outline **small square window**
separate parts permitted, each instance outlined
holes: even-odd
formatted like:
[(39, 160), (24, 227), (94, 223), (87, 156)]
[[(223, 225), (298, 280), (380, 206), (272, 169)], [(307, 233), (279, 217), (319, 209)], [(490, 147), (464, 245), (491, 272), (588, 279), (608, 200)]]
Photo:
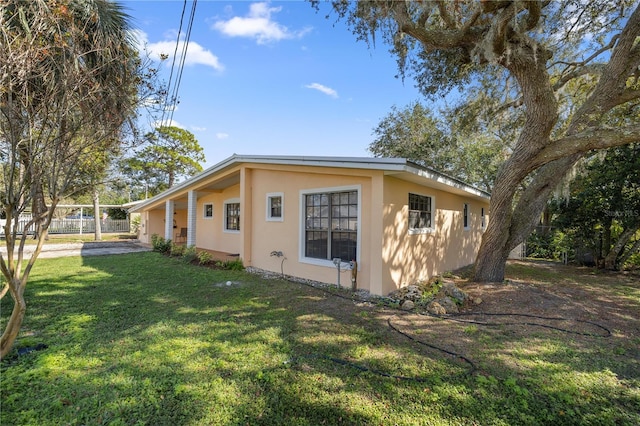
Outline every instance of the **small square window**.
[(203, 217), (207, 219), (213, 218), (213, 204), (209, 203), (203, 205)]
[(283, 221), (283, 217), (284, 195), (281, 193), (271, 193), (267, 195), (266, 210), (266, 221)]

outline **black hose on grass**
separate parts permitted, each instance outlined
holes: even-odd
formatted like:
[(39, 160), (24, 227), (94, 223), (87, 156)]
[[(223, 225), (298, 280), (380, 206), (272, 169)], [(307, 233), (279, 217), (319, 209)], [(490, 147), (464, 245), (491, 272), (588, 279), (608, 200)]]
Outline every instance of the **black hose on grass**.
[[(570, 319), (562, 317), (547, 317), (533, 314), (472, 312), (447, 315), (439, 315), (415, 312), (415, 314), (446, 320), (484, 326), (520, 325), (541, 327), (567, 333), (590, 337), (609, 337), (613, 334), (608, 328), (600, 324), (586, 320)], [(493, 323), (480, 321), (457, 319), (458, 316), (472, 316), (475, 315), (502, 317), (508, 316), (540, 319), (551, 321), (572, 321), (591, 325), (602, 330), (604, 334), (586, 333), (554, 326), (532, 322), (521, 322)], [(430, 379), (419, 377), (409, 377), (390, 374), (379, 370), (373, 369), (342, 359), (322, 354), (315, 353), (291, 358), (288, 362), (293, 362), (300, 358), (324, 359), (345, 366), (384, 377), (400, 380), (424, 383)], [(447, 354), (468, 364), (470, 368), (463, 375), (469, 375), (477, 370), (476, 364), (466, 356), (420, 340), (400, 330), (392, 324), (391, 318), (398, 315), (394, 314), (386, 320), (389, 328), (415, 343)], [(370, 302), (359, 298), (353, 294), (349, 297), (308, 283), (294, 281), (336, 297), (351, 301)], [(388, 303), (384, 303), (386, 307), (393, 309), (398, 308)]]
[[(547, 317), (533, 314), (511, 313), (496, 313), (474, 312), (466, 312), (455, 314), (442, 316), (422, 313), (417, 313), (420, 315), (428, 315), (436, 318), (449, 320), (457, 322), (486, 326), (518, 325), (535, 326), (554, 330), (570, 334), (574, 334), (589, 337), (609, 337), (613, 334), (608, 328), (600, 324), (591, 321), (575, 319), (571, 319), (562, 317)], [(508, 316), (530, 318), (552, 321), (571, 321), (590, 325), (603, 331), (603, 334), (595, 333), (589, 333), (572, 330), (560, 327), (532, 322), (509, 322), (493, 323), (481, 321), (457, 319), (458, 316), (483, 316), (504, 317)]]

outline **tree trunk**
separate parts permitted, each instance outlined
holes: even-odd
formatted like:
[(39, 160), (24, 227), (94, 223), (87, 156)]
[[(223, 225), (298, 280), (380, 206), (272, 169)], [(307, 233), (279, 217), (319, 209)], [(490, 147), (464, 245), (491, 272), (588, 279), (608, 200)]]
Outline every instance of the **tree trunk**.
[(101, 241), (102, 237), (101, 226), (101, 220), (99, 200), (99, 194), (97, 189), (94, 189), (93, 195), (94, 215), (95, 226), (94, 235), (94, 241)]
[(24, 287), (19, 279), (13, 277), (12, 282), (13, 288), (10, 288), (10, 292), (14, 302), (12, 313), (5, 327), (5, 329), (0, 339), (0, 360), (4, 359), (7, 353), (11, 350), (20, 330), (26, 311), (26, 304), (23, 293), (24, 293)]
[[(611, 216), (606, 216), (604, 222), (602, 226), (602, 239), (600, 242), (600, 259), (606, 259), (608, 258), (611, 251)], [(610, 269), (606, 265), (607, 261), (605, 260), (605, 268)]]
[(636, 234), (637, 228), (635, 227), (631, 227), (624, 230), (616, 242), (606, 256), (604, 260), (604, 264), (606, 269), (614, 270), (618, 270), (618, 257), (630, 239)]
[(626, 251), (620, 258), (619, 260), (619, 264), (622, 268), (626, 262), (634, 253), (639, 252), (640, 252), (640, 238), (638, 238), (632, 246), (630, 250)]

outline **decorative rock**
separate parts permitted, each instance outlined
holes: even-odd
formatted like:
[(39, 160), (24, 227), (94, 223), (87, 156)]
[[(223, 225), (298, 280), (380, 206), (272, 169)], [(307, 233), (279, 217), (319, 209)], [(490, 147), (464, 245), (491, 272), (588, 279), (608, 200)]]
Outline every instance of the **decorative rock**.
[(436, 301), (431, 301), (427, 306), (427, 312), (428, 312), (434, 315), (445, 315), (447, 312), (443, 306), (441, 305)]
[(454, 282), (446, 282), (441, 289), (445, 295), (450, 297), (461, 303), (468, 299), (468, 295), (457, 287)]
[(477, 297), (474, 297), (472, 301), (475, 305), (479, 305), (483, 302), (481, 298)]
[(408, 300), (415, 301), (413, 302), (420, 300), (422, 296), (422, 292), (418, 286), (414, 285), (409, 285), (411, 286), (407, 286), (405, 290), (406, 292), (403, 297), (403, 299)]
[(445, 312), (449, 314), (453, 313), (457, 313), (459, 312), (458, 307), (455, 302), (451, 297), (446, 296), (435, 300), (447, 311)]
[(413, 309), (415, 307), (415, 303), (413, 301), (409, 300), (405, 300), (401, 305), (401, 309), (408, 311)]

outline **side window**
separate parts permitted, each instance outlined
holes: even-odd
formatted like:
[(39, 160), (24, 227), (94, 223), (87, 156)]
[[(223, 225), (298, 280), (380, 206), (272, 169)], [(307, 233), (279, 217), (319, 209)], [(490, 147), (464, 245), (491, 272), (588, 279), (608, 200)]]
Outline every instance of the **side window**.
[(469, 210), (469, 205), (468, 203), (464, 203), (463, 210), (463, 226), (465, 230), (469, 230), (470, 229)]
[(481, 208), (481, 228), (484, 229), (485, 229), (486, 225), (485, 218), (485, 212), (484, 208), (485, 207)]
[(240, 231), (240, 204), (238, 200), (228, 200), (224, 205), (224, 231)]
[(432, 212), (433, 202), (432, 197), (410, 193), (409, 192), (408, 208), (409, 212), (408, 225), (410, 233), (418, 233), (433, 230), (433, 223)]
[(205, 219), (209, 219), (213, 218), (213, 204), (211, 203), (205, 203), (203, 206), (203, 216)]
[(266, 221), (283, 221), (284, 193), (267, 193), (266, 208)]

